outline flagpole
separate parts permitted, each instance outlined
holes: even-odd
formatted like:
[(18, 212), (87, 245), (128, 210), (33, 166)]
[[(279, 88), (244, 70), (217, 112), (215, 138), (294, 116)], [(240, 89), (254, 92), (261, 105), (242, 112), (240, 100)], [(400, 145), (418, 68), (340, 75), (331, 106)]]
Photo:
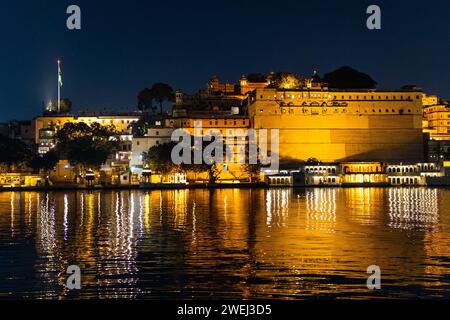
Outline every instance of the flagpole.
[(61, 90), (60, 83), (60, 66), (61, 62), (58, 58), (57, 63), (57, 88), (58, 86), (57, 109), (58, 113), (60, 113), (60, 93), (61, 95), (60, 88)]

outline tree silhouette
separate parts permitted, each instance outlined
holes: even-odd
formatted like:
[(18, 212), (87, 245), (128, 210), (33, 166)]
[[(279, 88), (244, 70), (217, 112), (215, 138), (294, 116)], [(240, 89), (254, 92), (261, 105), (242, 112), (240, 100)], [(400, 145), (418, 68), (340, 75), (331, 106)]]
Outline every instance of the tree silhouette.
[(376, 88), (377, 82), (368, 75), (364, 73), (358, 71), (348, 66), (344, 66), (331, 72), (324, 75), (323, 81), (328, 83), (329, 87), (335, 89), (372, 89)]
[(164, 83), (156, 83), (152, 86), (151, 91), (152, 97), (159, 103), (160, 107), (160, 113), (162, 116), (163, 112), (163, 102), (166, 101), (173, 101), (174, 96), (174, 92), (173, 88), (169, 85)]
[(138, 93), (138, 109), (142, 111), (149, 109), (152, 109), (153, 105), (153, 97), (152, 90), (148, 88), (145, 88)]

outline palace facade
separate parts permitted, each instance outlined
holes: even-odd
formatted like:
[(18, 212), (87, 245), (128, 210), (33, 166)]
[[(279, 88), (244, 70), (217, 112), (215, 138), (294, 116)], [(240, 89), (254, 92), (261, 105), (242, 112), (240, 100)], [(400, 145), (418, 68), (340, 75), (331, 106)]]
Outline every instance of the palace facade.
[(292, 90), (287, 89), (269, 88), (256, 89), (250, 94), (248, 110), (251, 127), (258, 129), (279, 129), (280, 161), (286, 162), (305, 161), (312, 157), (325, 162), (366, 161), (399, 162), (422, 162), (424, 146), (422, 128), (422, 92), (418, 89), (388, 90), (331, 90), (325, 87), (317, 87)]

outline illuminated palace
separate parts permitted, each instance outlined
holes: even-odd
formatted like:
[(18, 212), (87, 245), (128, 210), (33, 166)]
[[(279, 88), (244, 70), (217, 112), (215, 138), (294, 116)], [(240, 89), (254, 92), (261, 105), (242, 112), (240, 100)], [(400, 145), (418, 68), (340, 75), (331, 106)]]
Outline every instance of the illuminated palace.
[(248, 109), (251, 126), (255, 128), (280, 129), (280, 160), (285, 162), (314, 158), (327, 162), (359, 161), (412, 162), (423, 161), (424, 149), (422, 127), (422, 93), (418, 87), (398, 90), (330, 90), (316, 75), (300, 88), (259, 88), (250, 93)]
[[(447, 102), (437, 97), (424, 94), (420, 88), (409, 86), (394, 90), (369, 89), (361, 90), (332, 89), (315, 73), (309, 78), (302, 78), (289, 73), (249, 74), (241, 77), (239, 83), (221, 83), (216, 75), (207, 83), (207, 87), (193, 95), (184, 94), (181, 90), (176, 90), (175, 101), (170, 112), (148, 127), (145, 136), (133, 136), (129, 126), (138, 121), (143, 114), (91, 114), (42, 116), (16, 130), (14, 134), (21, 133), (23, 140), (33, 142), (43, 155), (55, 146), (55, 133), (67, 123), (74, 122), (96, 123), (115, 126), (121, 141), (121, 150), (101, 168), (104, 172), (109, 170), (112, 184), (141, 184), (144, 170), (143, 153), (153, 146), (169, 142), (173, 131), (180, 128), (194, 135), (196, 124), (201, 124), (201, 131), (196, 135), (210, 136), (218, 132), (224, 137), (231, 132), (245, 134), (247, 129), (279, 129), (279, 146), (280, 172), (261, 171), (261, 177), (270, 185), (315, 185), (319, 184), (338, 185), (350, 183), (399, 184), (428, 184), (433, 179), (442, 175), (444, 166), (434, 167), (431, 173), (427, 161), (442, 162), (442, 143), (450, 143), (450, 109)], [(243, 165), (227, 163), (220, 165), (221, 173), (217, 182), (250, 182), (251, 178)], [(56, 174), (69, 181), (68, 162), (64, 161), (57, 165), (61, 172)], [(187, 182), (203, 182), (208, 178), (190, 177), (187, 173)], [(247, 140), (238, 138), (244, 145), (235, 145), (236, 149), (246, 148)], [(303, 175), (302, 181), (295, 183), (295, 171)], [(160, 177), (158, 181), (168, 183), (174, 179), (169, 177)], [(307, 167), (311, 161), (319, 167)], [(322, 168), (329, 167), (324, 175)]]

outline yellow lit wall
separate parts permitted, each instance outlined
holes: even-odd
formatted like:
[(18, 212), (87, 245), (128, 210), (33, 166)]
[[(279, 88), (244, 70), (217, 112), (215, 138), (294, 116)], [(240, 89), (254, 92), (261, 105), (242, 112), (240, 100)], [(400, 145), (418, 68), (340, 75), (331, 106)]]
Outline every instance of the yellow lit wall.
[(315, 91), (311, 90), (281, 91), (274, 89), (257, 89), (250, 97), (249, 113), (251, 124), (255, 129), (279, 129), (280, 149), (280, 160), (306, 160), (313, 157), (325, 162), (342, 161), (423, 161), (422, 111), (422, 94), (418, 92), (401, 91), (397, 92), (382, 92), (376, 91), (356, 92)]

